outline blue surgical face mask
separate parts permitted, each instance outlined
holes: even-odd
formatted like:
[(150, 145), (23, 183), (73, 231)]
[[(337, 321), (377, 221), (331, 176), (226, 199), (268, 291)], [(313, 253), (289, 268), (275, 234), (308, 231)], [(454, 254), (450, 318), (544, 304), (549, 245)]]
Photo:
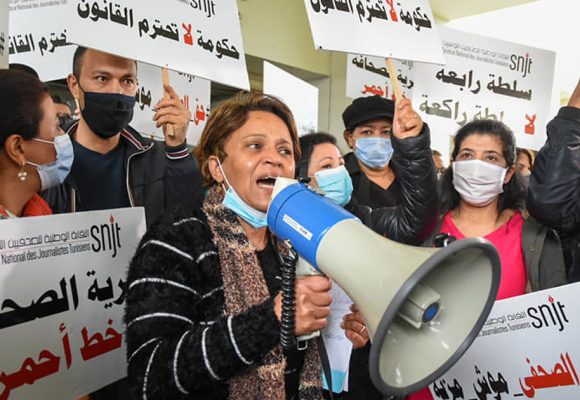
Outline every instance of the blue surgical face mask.
[(393, 150), (391, 140), (386, 138), (370, 137), (372, 138), (357, 138), (355, 141), (355, 147), (354, 152), (358, 160), (359, 160), (367, 166), (371, 168), (379, 169), (385, 167), (389, 162), (393, 154)]
[(41, 139), (33, 138), (32, 140), (48, 144), (54, 145), (56, 152), (56, 160), (47, 164), (37, 164), (27, 161), (27, 163), (36, 167), (41, 181), (41, 190), (45, 190), (63, 183), (70, 172), (74, 157), (73, 147), (69, 135), (65, 134), (55, 137), (53, 141), (49, 141)]
[(225, 191), (225, 196), (222, 202), (223, 206), (234, 212), (236, 215), (244, 220), (256, 229), (262, 228), (267, 226), (267, 214), (255, 209), (249, 205), (238, 195), (233, 187), (229, 182), (225, 174), (220, 161), (218, 159), (218, 165), (228, 187)]
[(351, 178), (346, 168), (343, 165), (336, 168), (324, 170), (315, 173), (314, 175), (320, 189), (325, 192), (325, 196), (340, 206), (345, 206), (350, 201), (353, 190), (353, 186)]

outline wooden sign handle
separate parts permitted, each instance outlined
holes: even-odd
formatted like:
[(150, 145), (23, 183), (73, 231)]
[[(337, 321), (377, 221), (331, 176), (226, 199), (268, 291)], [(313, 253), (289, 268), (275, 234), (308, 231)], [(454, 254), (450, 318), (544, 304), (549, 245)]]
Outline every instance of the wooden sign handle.
[[(162, 68), (162, 75), (163, 85), (164, 99), (166, 99), (170, 98), (170, 94), (166, 91), (165, 87), (169, 85), (170, 84), (169, 75), (169, 70), (166, 68)], [(165, 130), (166, 129), (167, 136), (172, 137), (176, 136), (175, 135), (174, 130), (174, 126), (171, 124), (166, 124)]]
[(397, 77), (397, 72), (395, 67), (394, 66), (393, 61), (391, 58), (387, 58), (386, 61), (387, 70), (389, 74), (392, 83), (393, 89), (395, 96), (397, 102), (402, 99), (402, 92), (401, 88), (400, 83)]

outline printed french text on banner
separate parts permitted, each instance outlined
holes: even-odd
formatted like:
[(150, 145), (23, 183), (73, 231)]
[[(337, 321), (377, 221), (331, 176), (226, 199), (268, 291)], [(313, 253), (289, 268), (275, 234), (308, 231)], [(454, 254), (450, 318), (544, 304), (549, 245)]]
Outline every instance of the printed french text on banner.
[(413, 96), (415, 107), (421, 111), (424, 119), (429, 125), (433, 133), (452, 134), (468, 122), (479, 119), (492, 119), (502, 121), (514, 131), (517, 139), (517, 146), (537, 150), (544, 144), (546, 139), (545, 128), (550, 118), (550, 105), (552, 85), (554, 73), (555, 52), (549, 51), (458, 31), (442, 27), (440, 33), (447, 63), (444, 67), (422, 64), (415, 64), (415, 75), (416, 79)]
[(65, 78), (72, 70), (72, 60), (76, 46), (72, 45), (69, 40), (67, 26), (68, 22), (66, 17), (67, 5), (71, 0), (52, 1), (40, 0), (9, 0), (10, 10), (10, 37), (6, 44), (6, 48), (9, 49), (11, 63), (20, 63), (32, 67), (39, 75), (41, 81), (48, 81)]
[(463, 399), (467, 400), (490, 399), (576, 400), (580, 398), (580, 343), (577, 339), (580, 335), (580, 299), (578, 295), (580, 283), (569, 285), (496, 302), (480, 334), (471, 347), (457, 363), (442, 377), (429, 386), (435, 400)]
[[(211, 85), (210, 81), (181, 72), (169, 71), (170, 79), (170, 84), (178, 94), (182, 103), (191, 113), (192, 117), (186, 134), (187, 144), (194, 146), (198, 142), (210, 112), (210, 99)], [(137, 70), (139, 88), (136, 95), (136, 105), (134, 111), (134, 115), (131, 126), (139, 131), (144, 136), (164, 141), (162, 128), (157, 128), (153, 117), (155, 113), (154, 106), (163, 97), (162, 76), (162, 68), (139, 62)]]
[(144, 208), (132, 208), (0, 221), (0, 400), (36, 399), (74, 399), (94, 391), (126, 376), (126, 354), (123, 317), (127, 288), (125, 283), (128, 265), (145, 230)]
[(319, 49), (330, 50), (374, 56), (419, 61), (444, 65), (445, 61), (438, 36), (436, 24), (428, 0), (411, 0), (400, 2), (393, 0), (304, 0), (315, 45)]
[(243, 89), (249, 89), (249, 85), (236, 0), (204, 1), (165, 0), (162, 2), (150, 0), (118, 0), (114, 2), (103, 0), (68, 0), (67, 13), (69, 29), (69, 40), (74, 43), (124, 57), (171, 69)]
[[(389, 74), (386, 67), (385, 59), (377, 57), (349, 54), (347, 58), (347, 89), (346, 96), (352, 98), (364, 97), (376, 95), (390, 99), (395, 100), (395, 96)], [(412, 98), (414, 82), (414, 62), (405, 60), (393, 60), (398, 73), (398, 78), (403, 94), (408, 98)]]
[(263, 92), (281, 99), (290, 109), (295, 119), (299, 135), (307, 134), (316, 131), (318, 127), (318, 88), (275, 66), (267, 62), (264, 62), (264, 71)]

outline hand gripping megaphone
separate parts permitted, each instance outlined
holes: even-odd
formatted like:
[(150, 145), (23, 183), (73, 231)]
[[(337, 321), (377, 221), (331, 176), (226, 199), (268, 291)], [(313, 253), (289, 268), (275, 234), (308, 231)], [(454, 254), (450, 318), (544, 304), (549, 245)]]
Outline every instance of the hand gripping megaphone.
[(371, 338), (369, 369), (373, 384), (385, 395), (404, 396), (425, 387), (443, 375), (465, 352), (479, 333), (493, 305), (499, 286), (501, 271), (499, 255), (492, 244), (481, 238), (470, 238), (456, 241), (441, 249), (413, 247), (389, 240), (367, 228), (353, 215), (295, 180), (278, 177), (267, 213), (268, 225), (275, 236), (282, 240), (289, 240), (297, 253), (316, 269), (328, 276), (349, 294), (362, 313)]

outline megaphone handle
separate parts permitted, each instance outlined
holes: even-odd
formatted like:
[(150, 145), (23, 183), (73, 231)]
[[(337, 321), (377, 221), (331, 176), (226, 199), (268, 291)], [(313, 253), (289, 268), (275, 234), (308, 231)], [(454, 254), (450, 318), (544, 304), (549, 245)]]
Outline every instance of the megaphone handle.
[(288, 256), (283, 256), (278, 250), (277, 252), (281, 266), (281, 283), (282, 301), (281, 320), (280, 341), (283, 348), (287, 350), (293, 349), (296, 345), (295, 326), (295, 288), (296, 264), (298, 260), (298, 256), (289, 242), (285, 242), (289, 249)]

